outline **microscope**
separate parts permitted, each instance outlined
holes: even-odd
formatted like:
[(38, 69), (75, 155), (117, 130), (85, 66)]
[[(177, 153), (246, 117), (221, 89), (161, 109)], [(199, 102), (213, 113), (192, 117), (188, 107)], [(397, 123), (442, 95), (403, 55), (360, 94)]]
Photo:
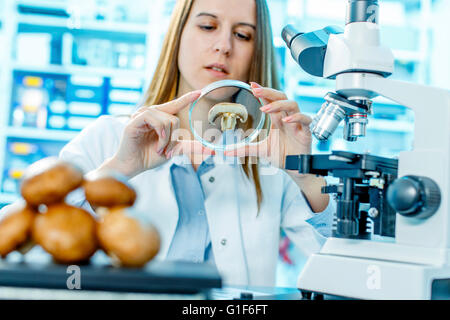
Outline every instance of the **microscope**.
[(283, 29), (282, 36), (293, 57), (303, 70), (312, 75), (335, 80), (335, 92), (326, 94), (324, 103), (311, 124), (311, 132), (318, 140), (327, 140), (344, 120), (344, 140), (353, 141), (366, 135), (368, 115), (372, 114), (372, 99), (380, 95), (410, 109), (415, 113), (413, 150), (401, 152), (397, 160), (366, 154), (337, 151), (327, 155), (309, 155), (287, 156), (285, 169), (324, 176), (330, 175), (339, 178), (339, 184), (323, 187), (321, 192), (334, 194), (337, 204), (332, 233), (318, 253), (310, 256), (299, 276), (297, 286), (305, 297), (328, 295), (353, 298), (372, 299), (450, 299), (450, 141), (450, 91), (412, 83), (387, 79), (393, 73), (394, 59), (391, 50), (380, 45), (379, 18), (379, 5), (377, 0), (347, 0), (346, 24), (344, 30), (332, 26), (313, 32), (299, 33), (290, 24)]

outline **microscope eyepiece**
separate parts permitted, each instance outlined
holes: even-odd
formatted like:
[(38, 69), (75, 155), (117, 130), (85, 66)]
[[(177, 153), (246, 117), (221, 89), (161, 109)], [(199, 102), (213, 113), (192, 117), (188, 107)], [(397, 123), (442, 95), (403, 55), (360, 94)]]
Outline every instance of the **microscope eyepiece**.
[(379, 10), (378, 0), (348, 0), (346, 20), (346, 24), (357, 22), (369, 22), (373, 23), (378, 24)]
[(298, 32), (292, 25), (288, 25), (284, 27), (282, 31), (282, 37), (286, 44), (289, 49), (291, 48), (291, 44), (293, 39), (298, 36), (304, 34), (300, 32)]
[(323, 68), (327, 44), (330, 34), (337, 34), (343, 32), (339, 27), (330, 26), (313, 32), (305, 33), (298, 32), (292, 25), (288, 25), (282, 29), (282, 37), (291, 53), (292, 56), (296, 62), (300, 65), (303, 70), (312, 75), (322, 77), (323, 75)]

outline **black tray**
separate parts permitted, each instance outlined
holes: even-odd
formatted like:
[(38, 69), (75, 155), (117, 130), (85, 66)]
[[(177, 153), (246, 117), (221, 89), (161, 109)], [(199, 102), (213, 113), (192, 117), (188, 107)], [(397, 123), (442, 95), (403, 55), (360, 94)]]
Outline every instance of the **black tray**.
[[(214, 265), (183, 262), (176, 262), (152, 261), (142, 268), (120, 268), (112, 266), (108, 257), (99, 250), (90, 260), (89, 264), (79, 265), (80, 284), (81, 290), (151, 293), (184, 293), (189, 294), (207, 291), (213, 288), (221, 288), (222, 282), (217, 270)], [(24, 257), (17, 252), (10, 254), (6, 260), (0, 260), (0, 286), (57, 289), (68, 289), (68, 279), (75, 273), (65, 265), (59, 265), (54, 263), (48, 254), (44, 253), (41, 248), (36, 247)]]

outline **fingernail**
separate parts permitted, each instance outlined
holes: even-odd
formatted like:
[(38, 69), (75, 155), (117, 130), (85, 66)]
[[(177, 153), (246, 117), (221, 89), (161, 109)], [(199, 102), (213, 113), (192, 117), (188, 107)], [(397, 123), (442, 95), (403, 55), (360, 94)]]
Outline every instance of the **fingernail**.
[(161, 131), (161, 135), (164, 140), (166, 137), (165, 131), (163, 128)]
[(270, 111), (270, 106), (264, 106), (259, 109), (264, 112)]
[(288, 116), (284, 118), (282, 118), (282, 121), (287, 122), (291, 121), (292, 120), (292, 116)]
[(255, 88), (262, 88), (262, 86), (255, 82), (250, 82), (251, 86)]

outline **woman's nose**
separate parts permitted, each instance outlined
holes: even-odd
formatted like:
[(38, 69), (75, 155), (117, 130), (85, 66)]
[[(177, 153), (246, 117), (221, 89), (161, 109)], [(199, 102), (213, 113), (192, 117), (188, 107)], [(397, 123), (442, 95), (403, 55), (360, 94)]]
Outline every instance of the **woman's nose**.
[(217, 39), (217, 41), (215, 44), (214, 49), (215, 51), (225, 55), (228, 56), (231, 54), (232, 50), (231, 34), (223, 32)]

